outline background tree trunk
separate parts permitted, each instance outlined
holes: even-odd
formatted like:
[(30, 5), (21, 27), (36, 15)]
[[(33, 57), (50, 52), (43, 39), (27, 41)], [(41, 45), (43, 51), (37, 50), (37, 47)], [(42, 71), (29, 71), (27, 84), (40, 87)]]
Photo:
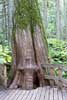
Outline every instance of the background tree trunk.
[(61, 35), (60, 26), (61, 26), (60, 23), (61, 18), (60, 17), (60, 0), (57, 0), (56, 5), (57, 3), (57, 18), (56, 16), (57, 20), (56, 22), (57, 26), (57, 38), (60, 39), (60, 33)]
[(57, 22), (56, 20), (57, 30), (57, 37), (58, 39), (62, 39), (63, 37), (63, 17), (62, 13), (63, 3), (62, 2), (64, 1), (60, 0), (57, 0), (56, 3), (57, 7), (56, 5), (57, 9), (57, 18), (56, 16), (57, 20), (56, 18)]
[(66, 0), (62, 1), (64, 2), (64, 32), (65, 36), (64, 34), (64, 39), (67, 40), (67, 8), (66, 4), (67, 4)]

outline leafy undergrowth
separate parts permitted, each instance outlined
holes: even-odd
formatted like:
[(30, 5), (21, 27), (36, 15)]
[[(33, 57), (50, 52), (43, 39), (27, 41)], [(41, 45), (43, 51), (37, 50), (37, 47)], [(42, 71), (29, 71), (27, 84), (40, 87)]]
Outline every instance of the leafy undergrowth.
[(11, 63), (12, 59), (11, 55), (12, 56), (11, 50), (7, 47), (9, 46), (5, 46), (3, 51), (2, 45), (0, 45), (0, 46), (0, 64), (7, 63)]
[(11, 76), (10, 74), (12, 73), (10, 73), (12, 61), (12, 54), (11, 50), (8, 45), (2, 46), (4, 45), (0, 45), (0, 64), (5, 64), (7, 67), (7, 73), (9, 80)]
[[(49, 55), (51, 62), (51, 63), (56, 64), (62, 64), (66, 66), (67, 66), (67, 42), (66, 42), (62, 40), (53, 39), (49, 38), (51, 39), (48, 39), (48, 45)], [(67, 78), (67, 72), (63, 72), (63, 77)]]

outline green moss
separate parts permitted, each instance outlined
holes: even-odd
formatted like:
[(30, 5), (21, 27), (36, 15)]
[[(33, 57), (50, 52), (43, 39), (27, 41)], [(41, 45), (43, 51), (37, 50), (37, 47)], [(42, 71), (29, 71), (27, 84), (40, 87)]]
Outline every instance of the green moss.
[(40, 16), (38, 12), (38, 7), (37, 0), (17, 0), (15, 4), (15, 10), (16, 8), (15, 13), (15, 20), (17, 27), (21, 28), (22, 29), (26, 28), (26, 27), (32, 23), (33, 25), (38, 24), (40, 24)]

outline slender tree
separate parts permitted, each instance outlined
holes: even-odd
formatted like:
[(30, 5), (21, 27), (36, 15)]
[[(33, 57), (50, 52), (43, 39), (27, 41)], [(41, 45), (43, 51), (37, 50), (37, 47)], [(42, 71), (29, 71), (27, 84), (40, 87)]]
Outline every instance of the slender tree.
[(14, 55), (14, 64), (15, 74), (14, 79), (10, 87), (11, 88), (18, 88), (19, 86), (25, 89), (29, 89), (36, 88), (36, 87), (44, 85), (44, 78), (42, 69), (42, 65), (43, 67), (45, 63), (48, 63), (48, 58), (47, 47), (47, 43), (46, 38), (44, 34), (44, 30), (41, 18), (38, 4), (38, 0), (15, 0), (14, 2), (15, 10), (13, 20), (13, 32), (12, 36), (14, 45), (13, 51)]
[(60, 5), (59, 0), (57, 0), (57, 22), (56, 20), (57, 28), (57, 34), (58, 40), (60, 37), (60, 32), (61, 34), (60, 29)]
[(65, 33), (64, 38), (65, 39), (67, 40), (67, 19), (66, 21), (67, 15), (67, 9), (66, 4), (67, 4), (66, 0), (63, 1), (64, 5), (64, 35)]
[(63, 37), (63, 16), (62, 12), (63, 8), (62, 10), (63, 6), (63, 0), (57, 0), (56, 3), (56, 7), (57, 7), (56, 11), (57, 13), (57, 17), (55, 18), (57, 18), (56, 22), (57, 30), (57, 37), (58, 39), (62, 39)]

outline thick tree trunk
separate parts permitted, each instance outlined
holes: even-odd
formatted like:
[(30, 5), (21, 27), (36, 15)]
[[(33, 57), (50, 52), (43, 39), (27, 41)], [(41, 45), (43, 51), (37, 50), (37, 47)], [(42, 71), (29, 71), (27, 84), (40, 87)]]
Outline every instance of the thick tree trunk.
[[(44, 84), (44, 77), (43, 72), (41, 67), (46, 63), (48, 63), (48, 59), (46, 43), (45, 42), (45, 47), (44, 45), (42, 37), (42, 28), (41, 30), (40, 25), (42, 25), (42, 23), (40, 24), (41, 21), (39, 12), (37, 1), (27, 0), (29, 1), (22, 0), (20, 1), (22, 2), (18, 1), (18, 7), (20, 4), (20, 8), (19, 10), (17, 6), (17, 10), (16, 17), (18, 19), (14, 20), (16, 21), (16, 28), (15, 41), (14, 39), (15, 43), (15, 50), (16, 58), (15, 56), (16, 60), (14, 62), (16, 61), (16, 71), (15, 71), (16, 73), (13, 81), (10, 87), (11, 88), (16, 88), (20, 87), (24, 89), (31, 89), (41, 86), (45, 85)], [(22, 26), (21, 22), (22, 23), (24, 24)], [(30, 16), (27, 15), (29, 14)], [(27, 2), (27, 6), (26, 4)], [(24, 5), (25, 3), (25, 7)], [(20, 20), (19, 18), (20, 16)], [(18, 24), (19, 22), (20, 24)], [(37, 9), (34, 9), (35, 8)], [(27, 23), (24, 23), (25, 22)]]
[(36, 33), (36, 35), (34, 35), (34, 44), (33, 46), (33, 41), (31, 33), (29, 30), (30, 30), (29, 27), (27, 29), (22, 31), (19, 29), (16, 31), (16, 45), (15, 43), (16, 49), (16, 71), (17, 69), (16, 74), (14, 80), (10, 87), (11, 88), (15, 88), (22, 87), (24, 89), (30, 89), (35, 88), (39, 86), (43, 86), (44, 84), (44, 77), (43, 72), (41, 68), (42, 64), (45, 65), (43, 64), (47, 63), (46, 48), (44, 48), (44, 46), (41, 36), (39, 27), (36, 27), (35, 31), (36, 31), (34, 34)]

